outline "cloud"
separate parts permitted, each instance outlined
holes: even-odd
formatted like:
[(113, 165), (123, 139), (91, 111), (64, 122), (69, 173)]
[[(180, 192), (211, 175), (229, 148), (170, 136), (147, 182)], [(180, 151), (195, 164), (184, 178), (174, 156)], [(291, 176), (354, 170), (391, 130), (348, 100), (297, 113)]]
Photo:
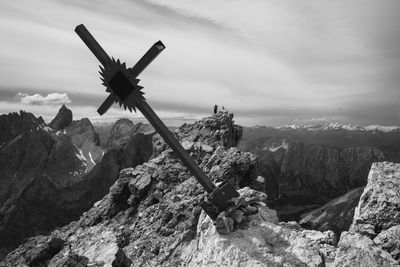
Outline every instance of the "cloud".
[(41, 94), (37, 94), (29, 95), (25, 93), (19, 92), (15, 97), (21, 101), (19, 102), (23, 104), (40, 105), (57, 105), (71, 103), (71, 101), (66, 93), (50, 93), (45, 96)]

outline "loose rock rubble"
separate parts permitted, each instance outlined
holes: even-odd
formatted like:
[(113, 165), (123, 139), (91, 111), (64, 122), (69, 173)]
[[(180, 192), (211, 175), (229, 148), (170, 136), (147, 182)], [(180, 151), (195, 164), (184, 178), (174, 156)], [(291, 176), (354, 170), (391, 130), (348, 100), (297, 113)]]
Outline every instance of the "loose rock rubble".
[[(190, 245), (186, 247), (181, 256), (188, 266), (323, 266), (326, 261), (332, 262), (335, 254), (335, 249), (334, 245), (335, 239), (332, 231), (328, 231), (323, 233), (316, 231), (302, 229), (299, 225), (293, 222), (279, 224), (276, 212), (271, 210), (264, 205), (260, 205), (257, 212), (247, 217), (247, 225), (234, 231), (221, 235), (210, 218), (206, 216), (204, 211), (200, 217), (197, 229), (197, 239), (192, 241)], [(247, 192), (258, 193), (249, 189), (245, 189)]]
[[(229, 208), (219, 214), (217, 219), (214, 222), (216, 230), (219, 234), (228, 234), (240, 228), (242, 229), (246, 228), (256, 215), (266, 217), (265, 219), (272, 218), (277, 218), (275, 211), (267, 209), (261, 211), (258, 207), (264, 207), (267, 205), (264, 203), (267, 199), (267, 195), (264, 193), (252, 190), (248, 187), (238, 190), (240, 196), (232, 199)], [(278, 223), (277, 219), (275, 223)]]

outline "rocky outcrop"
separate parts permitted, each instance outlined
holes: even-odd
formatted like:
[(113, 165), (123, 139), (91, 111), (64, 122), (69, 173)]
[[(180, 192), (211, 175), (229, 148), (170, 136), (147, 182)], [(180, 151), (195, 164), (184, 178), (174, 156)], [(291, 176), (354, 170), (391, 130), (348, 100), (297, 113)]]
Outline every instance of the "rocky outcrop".
[(339, 241), (335, 259), (333, 266), (358, 266), (362, 267), (389, 266), (399, 266), (395, 260), (391, 256), (388, 252), (384, 251), (381, 247), (376, 244), (369, 238), (365, 236), (355, 233), (343, 232)]
[(242, 132), (242, 127), (234, 124), (233, 118), (233, 114), (221, 111), (211, 117), (205, 117), (200, 121), (196, 123), (192, 124), (183, 124), (179, 129), (177, 133), (181, 140), (189, 140), (193, 142), (198, 142), (201, 144), (206, 144), (213, 147), (221, 146), (228, 147), (236, 146), (241, 138)]
[(349, 232), (343, 232), (340, 239), (337, 256), (335, 263), (338, 266), (400, 266), (399, 249), (400, 245), (399, 238), (399, 225), (400, 181), (400, 164), (396, 164), (387, 162), (379, 162), (372, 165), (368, 178), (368, 183), (361, 196), (358, 206), (356, 207), (352, 225), (351, 226)]
[[(248, 226), (226, 235), (220, 235), (210, 218), (205, 216), (203, 212), (198, 223), (197, 234), (198, 238), (189, 245), (185, 250), (182, 256), (186, 261), (186, 266), (323, 266), (327, 262), (332, 262), (335, 255), (335, 249), (334, 244), (335, 240), (333, 232), (329, 231), (323, 233), (316, 231), (304, 230), (295, 223), (287, 223), (277, 224), (277, 217), (267, 217), (260, 215), (249, 222)], [(267, 207), (261, 207), (259, 212), (270, 214)]]
[(0, 148), (7, 142), (13, 139), (22, 133), (26, 132), (38, 126), (39, 125), (44, 123), (42, 119), (36, 118), (33, 114), (22, 111), (19, 113), (15, 113), (17, 112), (6, 114), (0, 115)]
[(63, 129), (69, 125), (72, 121), (73, 115), (72, 116), (72, 111), (69, 109), (64, 105), (63, 104), (61, 108), (60, 108), (58, 113), (54, 119), (49, 123), (49, 127), (57, 131)]
[(359, 233), (373, 238), (377, 236), (381, 231), (389, 229), (389, 228), (400, 224), (400, 164), (396, 164), (387, 162), (380, 162), (372, 165), (368, 178), (368, 183), (364, 190), (359, 203), (355, 211), (353, 222), (351, 226), (350, 231)]
[(300, 225), (308, 229), (312, 229), (322, 231), (333, 230), (338, 237), (344, 231), (348, 231), (351, 224), (353, 220), (354, 211), (359, 202), (359, 200), (364, 189), (364, 187), (359, 187), (361, 188), (354, 189), (350, 191), (344, 195), (334, 199), (330, 201), (324, 205), (312, 211), (306, 213), (302, 215), (299, 221)]

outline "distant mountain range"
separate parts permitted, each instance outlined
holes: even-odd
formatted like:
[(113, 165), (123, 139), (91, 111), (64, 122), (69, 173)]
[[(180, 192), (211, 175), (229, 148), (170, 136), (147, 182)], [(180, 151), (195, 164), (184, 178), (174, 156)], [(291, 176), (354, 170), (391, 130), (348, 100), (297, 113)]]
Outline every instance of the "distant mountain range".
[[(277, 129), (281, 129), (304, 130), (314, 131), (331, 130), (339, 130), (360, 131), (378, 131), (385, 132), (398, 131), (400, 130), (400, 126), (385, 126), (377, 125), (359, 126), (351, 124), (344, 124), (336, 122), (328, 122), (330, 123), (320, 124), (297, 125), (296, 124), (281, 126), (283, 127), (277, 127)], [(266, 126), (264, 126), (256, 126), (256, 128), (262, 128)]]
[(400, 126), (389, 126), (375, 125), (361, 126), (348, 123), (347, 124), (343, 123), (335, 122), (327, 122), (329, 123), (317, 124), (286, 124), (288, 125), (274, 127), (262, 125), (249, 126), (248, 128), (272, 128), (281, 129), (304, 130), (314, 131), (327, 130), (335, 130), (366, 131), (376, 131), (387, 132), (396, 131), (400, 130)]
[(277, 208), (282, 218), (295, 219), (306, 209), (310, 209), (315, 205), (320, 205), (353, 189), (366, 185), (367, 176), (372, 163), (378, 161), (385, 161), (400, 162), (400, 130), (394, 127), (388, 128), (375, 126), (367, 127), (361, 127), (336, 123), (323, 124), (325, 125), (287, 126), (278, 128), (261, 126), (251, 127), (244, 127), (242, 138), (238, 146), (241, 150), (251, 152), (258, 156), (259, 174), (265, 178), (267, 182), (265, 190), (271, 200), (275, 201), (277, 205), (281, 205), (282, 209)]

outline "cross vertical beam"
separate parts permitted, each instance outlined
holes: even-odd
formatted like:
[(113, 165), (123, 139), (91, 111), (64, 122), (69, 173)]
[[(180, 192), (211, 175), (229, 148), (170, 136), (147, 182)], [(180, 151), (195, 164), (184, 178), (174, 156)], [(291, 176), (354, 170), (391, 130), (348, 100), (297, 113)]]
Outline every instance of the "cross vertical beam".
[(153, 110), (147, 103), (142, 95), (141, 89), (142, 87), (137, 84), (139, 80), (136, 78), (158, 55), (165, 47), (161, 41), (156, 42), (134, 66), (132, 69), (126, 69), (126, 65), (111, 59), (86, 28), (81, 24), (76, 27), (75, 31), (88, 47), (104, 67), (101, 73), (104, 79), (104, 84), (110, 94), (100, 107), (98, 111), (100, 115), (104, 114), (111, 106), (114, 102), (118, 102), (126, 108), (133, 109), (138, 108), (141, 112), (174, 152), (176, 156), (180, 159), (190, 172), (209, 194), (209, 198), (202, 202), (200, 205), (213, 220), (217, 218), (218, 213), (226, 209), (229, 205), (229, 200), (235, 197), (239, 196), (239, 194), (230, 183), (226, 182), (217, 187), (210, 180), (190, 156)]

